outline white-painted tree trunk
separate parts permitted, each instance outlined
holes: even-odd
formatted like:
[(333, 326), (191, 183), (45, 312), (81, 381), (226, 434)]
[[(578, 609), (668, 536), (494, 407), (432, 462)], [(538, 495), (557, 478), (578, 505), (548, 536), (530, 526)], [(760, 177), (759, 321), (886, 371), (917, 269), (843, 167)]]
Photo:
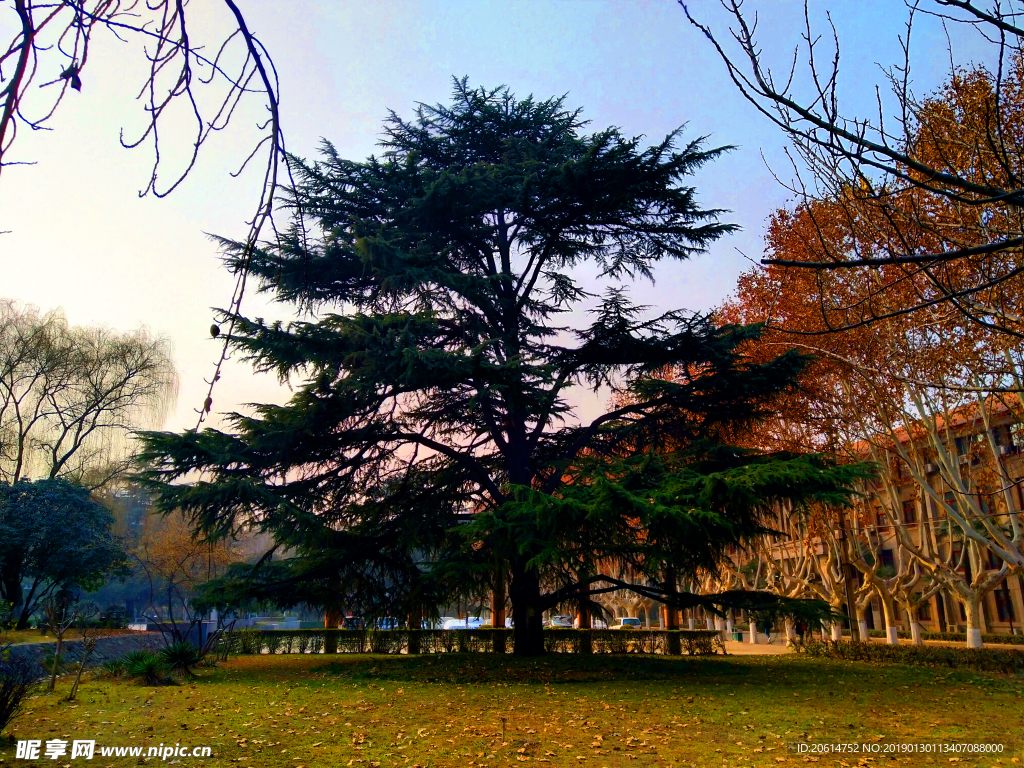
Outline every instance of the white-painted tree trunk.
[(831, 639), (837, 642), (842, 640), (842, 627), (840, 622), (833, 622), (831, 625)]
[(915, 620), (911, 620), (911, 636), (913, 645), (918, 646), (923, 645), (923, 641), (920, 623)]
[(898, 629), (897, 620), (894, 603), (890, 595), (880, 594), (883, 612), (883, 616), (886, 627), (886, 643), (890, 645), (898, 645)]
[(792, 646), (795, 642), (795, 629), (793, 620), (787, 618), (784, 623), (786, 643), (787, 646)]
[(750, 633), (749, 644), (758, 644), (759, 642), (757, 631), (757, 623), (751, 620), (750, 625)]
[(691, 615), (688, 619), (688, 627), (691, 631), (695, 629), (695, 620)]
[(858, 625), (860, 640), (865, 642), (869, 640), (869, 631), (868, 624), (866, 620), (859, 620)]
[(975, 597), (964, 602), (967, 615), (967, 647), (972, 648), (979, 648), (983, 647), (981, 626), (979, 624), (979, 620), (981, 609), (979, 598)]
[(731, 636), (734, 626), (733, 621), (731, 617), (726, 619), (726, 625), (725, 630), (727, 634)]

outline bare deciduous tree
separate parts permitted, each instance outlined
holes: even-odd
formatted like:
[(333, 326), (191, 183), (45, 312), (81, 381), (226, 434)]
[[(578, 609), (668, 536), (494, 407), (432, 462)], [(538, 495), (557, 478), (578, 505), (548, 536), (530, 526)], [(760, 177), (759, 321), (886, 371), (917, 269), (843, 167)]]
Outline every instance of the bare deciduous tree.
[(160, 424), (176, 400), (177, 380), (167, 340), (141, 330), (123, 333), (100, 327), (71, 327), (60, 310), (42, 314), (37, 308), (0, 300), (0, 480), (12, 484), (30, 474), (38, 478), (65, 478), (94, 489), (103, 486), (120, 477), (128, 469), (131, 453), (131, 433), (137, 429)]

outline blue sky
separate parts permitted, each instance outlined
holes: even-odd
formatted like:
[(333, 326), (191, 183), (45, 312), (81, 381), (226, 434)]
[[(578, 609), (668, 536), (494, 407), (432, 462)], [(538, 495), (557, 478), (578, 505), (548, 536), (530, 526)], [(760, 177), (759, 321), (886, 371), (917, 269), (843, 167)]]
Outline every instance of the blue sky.
[[(566, 95), (568, 106), (583, 108), (595, 129), (616, 124), (626, 133), (657, 140), (684, 123), (687, 137), (708, 135), (711, 145), (735, 144), (735, 151), (700, 172), (695, 181), (703, 205), (731, 209), (725, 218), (743, 228), (689, 263), (664, 265), (655, 282), (633, 286), (634, 299), (655, 309), (710, 309), (729, 295), (738, 274), (762, 254), (765, 220), (789, 195), (772, 177), (769, 166), (788, 178), (784, 136), (739, 96), (709, 43), (687, 23), (681, 7), (669, 0), (435, 1), (400, 0), (309, 2), (243, 2), (249, 25), (271, 51), (281, 77), (282, 107), (290, 150), (311, 156), (322, 136), (331, 140), (343, 155), (358, 160), (372, 152), (388, 108), (407, 115), (417, 102), (447, 101), (453, 76), (468, 76), (473, 85), (508, 85), (517, 95)], [(19, 156), (37, 164), (7, 169), (0, 182), (0, 242), (0, 295), (47, 307), (64, 307), (71, 321), (129, 328), (141, 325), (172, 338), (182, 381), (179, 408), (166, 426), (179, 429), (193, 423), (217, 349), (209, 339), (210, 307), (226, 305), (232, 284), (205, 232), (240, 238), (256, 197), (257, 175), (229, 176), (247, 152), (251, 125), (261, 116), (257, 104), (240, 113), (234, 126), (207, 146), (195, 172), (169, 199), (138, 198), (150, 170), (145, 150), (126, 151), (118, 145), (119, 130), (139, 125), (140, 105), (132, 100), (143, 76), (141, 51), (107, 37), (96, 39), (81, 94), (72, 94), (48, 132), (22, 135)], [(810, 4), (812, 19), (821, 32), (827, 11), (840, 32), (842, 95), (852, 113), (873, 109), (873, 84), (883, 81), (877, 64), (897, 62), (907, 11), (897, 0), (819, 0)], [(745, 8), (759, 14), (759, 34), (768, 57), (784, 66), (802, 32), (803, 3), (749, 0)], [(254, 375), (243, 363), (228, 366), (215, 396), (215, 412), (287, 396), (273, 379)], [(925, 18), (915, 34), (914, 83), (919, 94), (936, 88), (947, 73), (949, 59), (941, 26)], [(215, 2), (192, 3), (194, 35), (207, 31), (210, 42), (225, 22)], [(690, 12), (725, 35), (727, 21), (717, 1), (691, 1)], [(974, 39), (953, 37), (957, 61), (973, 61)], [(256, 296), (245, 304), (251, 314), (285, 316)], [(187, 135), (171, 131), (168, 146), (187, 147)], [(580, 398), (584, 413), (600, 407), (600, 398)]]

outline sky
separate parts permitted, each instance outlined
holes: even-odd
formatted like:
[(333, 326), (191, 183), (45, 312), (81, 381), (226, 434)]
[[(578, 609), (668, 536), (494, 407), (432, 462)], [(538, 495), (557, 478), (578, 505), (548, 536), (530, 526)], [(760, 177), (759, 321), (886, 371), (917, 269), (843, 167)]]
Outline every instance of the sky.
[[(343, 157), (359, 161), (373, 152), (389, 109), (408, 116), (417, 102), (446, 102), (455, 77), (467, 76), (472, 85), (507, 85), (516, 95), (566, 96), (567, 107), (581, 107), (595, 130), (610, 126), (656, 141), (685, 124), (684, 138), (708, 137), (709, 146), (733, 145), (735, 149), (693, 178), (702, 205), (730, 210), (723, 218), (742, 227), (687, 263), (663, 264), (654, 282), (632, 285), (631, 297), (655, 311), (712, 309), (731, 293), (738, 275), (762, 255), (765, 226), (770, 213), (792, 201), (774, 175), (791, 178), (785, 137), (740, 96), (708, 41), (688, 23), (679, 4), (665, 0), (436, 0), (239, 2), (249, 26), (271, 53), (281, 81), (281, 108), (289, 150), (301, 156), (313, 157), (322, 138), (330, 139)], [(245, 104), (229, 127), (203, 148), (199, 163), (182, 185), (166, 198), (140, 197), (152, 167), (151, 149), (122, 149), (119, 136), (131, 137), (142, 123), (141, 103), (134, 100), (146, 74), (140, 45), (105, 34), (95, 38), (81, 93), (71, 93), (46, 131), (20, 133), (16, 159), (34, 163), (4, 169), (0, 188), (0, 295), (47, 309), (62, 307), (72, 324), (97, 324), (124, 330), (142, 326), (171, 340), (181, 383), (178, 405), (164, 426), (176, 430), (194, 426), (219, 349), (208, 333), (215, 307), (227, 306), (233, 283), (207, 233), (243, 239), (260, 185), (256, 172), (231, 176), (251, 149), (252, 126), (264, 116), (258, 101)], [(813, 28), (824, 31), (828, 12), (841, 40), (841, 97), (851, 112), (868, 113), (874, 108), (874, 84), (883, 82), (880, 66), (898, 61), (907, 12), (897, 0), (819, 0), (809, 5)], [(745, 8), (759, 17), (758, 32), (767, 57), (783, 67), (803, 32), (803, 2), (748, 0)], [(229, 362), (214, 394), (214, 413), (242, 409), (246, 403), (281, 401), (289, 394), (272, 376), (257, 375), (242, 361)], [(935, 89), (947, 75), (949, 59), (943, 29), (925, 18), (914, 32), (914, 89), (921, 94)], [(227, 26), (221, 2), (196, 0), (190, 4), (192, 39), (214, 43)], [(173, 167), (190, 145), (185, 121), (172, 114), (163, 136), (164, 157)], [(725, 36), (728, 21), (717, 1), (693, 0), (690, 13)], [(292, 310), (250, 293), (242, 309), (252, 316), (289, 318)], [(970, 63), (976, 41), (953, 30), (956, 60)], [(599, 412), (605, 393), (575, 395), (582, 417)], [(0, 34), (9, 39), (12, 13), (0, 11)]]

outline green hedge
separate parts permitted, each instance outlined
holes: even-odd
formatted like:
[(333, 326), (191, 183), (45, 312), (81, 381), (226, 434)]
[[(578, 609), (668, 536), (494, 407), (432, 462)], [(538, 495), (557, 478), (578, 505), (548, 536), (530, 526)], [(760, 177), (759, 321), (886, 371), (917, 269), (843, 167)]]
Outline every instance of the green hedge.
[[(470, 652), (477, 653), (503, 653), (513, 651), (513, 630), (497, 628), (446, 630), (360, 630), (326, 629), (266, 630), (250, 628), (230, 633), (223, 638), (223, 650), (234, 654), (289, 653), (373, 653), (377, 654)], [(601, 630), (545, 629), (545, 649), (553, 653), (626, 653), (707, 655), (723, 649), (720, 632), (713, 630)]]
[[(1024, 635), (1015, 635), (995, 633), (984, 633), (982, 637), (982, 642), (988, 644), (1019, 645), (1024, 645)], [(966, 643), (966, 633), (934, 632), (921, 632), (922, 640), (942, 641)], [(887, 636), (885, 630), (869, 630), (869, 636), (875, 638), (883, 638)], [(908, 631), (899, 630), (896, 635), (901, 639), (910, 639), (912, 634)], [(844, 630), (844, 636), (850, 636), (850, 630)]]
[(979, 671), (1012, 674), (1024, 674), (1024, 653), (1014, 650), (956, 647), (899, 645), (823, 641), (812, 641), (797, 647), (797, 651), (811, 657), (935, 667), (964, 668)]

